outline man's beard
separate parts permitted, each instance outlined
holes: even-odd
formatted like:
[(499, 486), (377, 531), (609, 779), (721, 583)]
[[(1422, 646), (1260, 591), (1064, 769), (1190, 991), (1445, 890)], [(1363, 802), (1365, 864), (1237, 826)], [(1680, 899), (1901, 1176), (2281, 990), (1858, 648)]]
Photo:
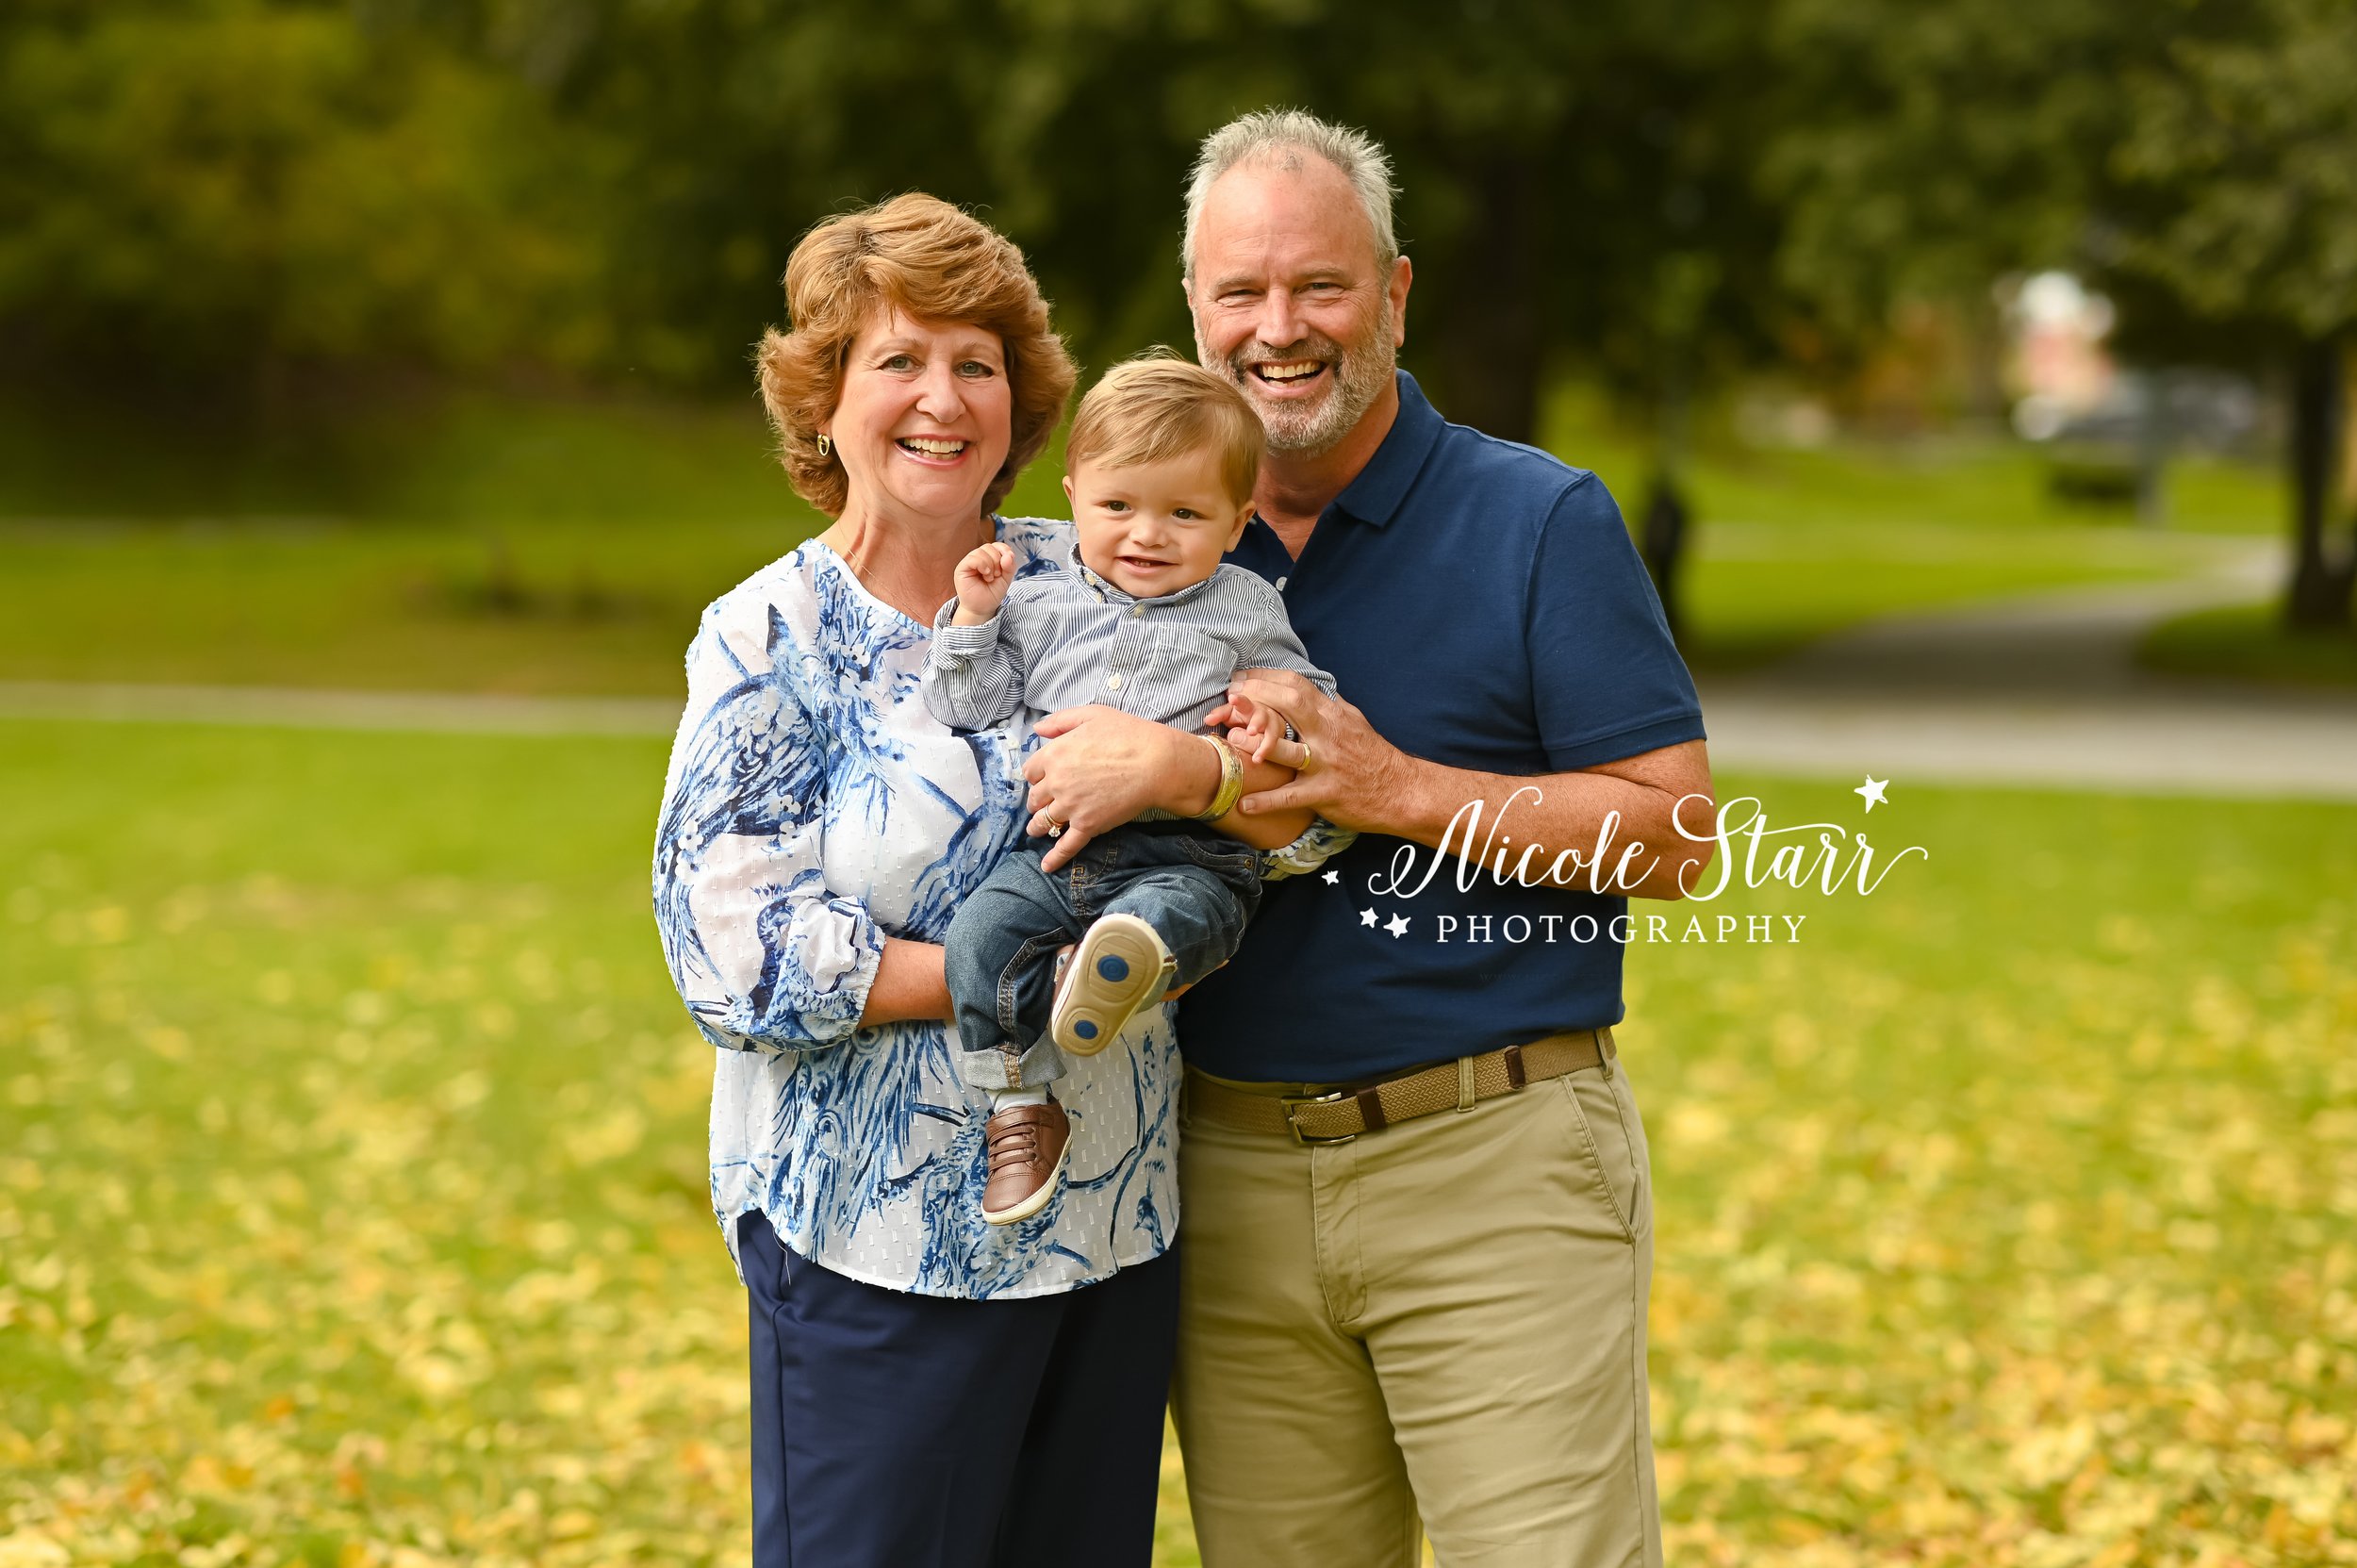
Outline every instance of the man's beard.
[[(1345, 439), (1393, 380), (1397, 357), (1393, 341), (1393, 311), (1387, 295), (1368, 338), (1352, 351), (1322, 334), (1310, 333), (1288, 345), (1272, 346), (1254, 338), (1220, 362), (1210, 351), (1197, 328), (1197, 362), (1225, 371), (1243, 390), (1262, 421), (1270, 452), (1318, 456)], [(1253, 364), (1317, 358), (1329, 367), (1330, 383), (1322, 398), (1316, 401), (1271, 403), (1259, 396), (1262, 385), (1251, 371)]]

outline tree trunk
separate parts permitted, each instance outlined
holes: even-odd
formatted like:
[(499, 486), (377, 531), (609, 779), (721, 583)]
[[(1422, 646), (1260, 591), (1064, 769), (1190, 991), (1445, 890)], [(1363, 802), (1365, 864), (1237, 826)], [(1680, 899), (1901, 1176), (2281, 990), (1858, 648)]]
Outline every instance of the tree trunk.
[(2357, 559), (2333, 560), (2328, 547), (2327, 529), (2338, 500), (2346, 367), (2340, 341), (2331, 338), (2302, 342), (2295, 358), (2292, 396), (2292, 427), (2289, 451), (2295, 508), (2296, 557), (2286, 606), (2287, 622), (2296, 629), (2344, 627), (2350, 621), (2352, 585), (2357, 583)]
[[(1501, 158), (1486, 163), (1474, 177), (1477, 213), (1450, 250), (1446, 272), (1432, 281), (1445, 285), (1446, 298), (1433, 301), (1434, 365), (1439, 371), (1438, 403), (1445, 417), (1507, 440), (1535, 442), (1544, 355), (1532, 257), (1532, 178), (1522, 158)], [(1411, 342), (1417, 318), (1412, 308), (1409, 319)]]

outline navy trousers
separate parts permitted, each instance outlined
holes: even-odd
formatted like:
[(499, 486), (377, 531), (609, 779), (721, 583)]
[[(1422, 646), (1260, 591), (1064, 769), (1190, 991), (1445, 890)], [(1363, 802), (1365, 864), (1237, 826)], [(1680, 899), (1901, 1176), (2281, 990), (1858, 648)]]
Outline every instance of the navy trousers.
[(737, 1236), (750, 1299), (754, 1568), (1143, 1568), (1151, 1560), (1164, 1408), (1174, 1355), (1179, 1271), (1176, 1250), (1094, 1285), (1036, 1298), (975, 1301), (913, 1295), (851, 1280), (791, 1252), (756, 1211), (741, 1217)]

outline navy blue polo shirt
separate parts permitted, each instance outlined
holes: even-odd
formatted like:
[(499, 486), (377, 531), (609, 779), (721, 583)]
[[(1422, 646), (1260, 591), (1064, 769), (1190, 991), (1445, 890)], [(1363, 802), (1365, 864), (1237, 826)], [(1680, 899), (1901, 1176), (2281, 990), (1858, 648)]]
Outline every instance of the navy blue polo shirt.
[[(1306, 651), (1388, 740), (1410, 754), (1449, 766), (1516, 776), (1576, 770), (1705, 736), (1698, 699), (1616, 504), (1600, 479), (1541, 452), (1444, 421), (1403, 371), (1397, 421), (1368, 464), (1321, 517), (1297, 561), (1257, 517), (1228, 557), (1277, 584)], [(1369, 834), (1317, 873), (1271, 883), (1235, 958), (1180, 1001), (1180, 1041), (1189, 1061), (1214, 1075), (1253, 1081), (1344, 1081), (1621, 1020), (1623, 948), (1611, 933), (1625, 899), (1481, 878), (1460, 891), (1455, 854), (1429, 877), (1434, 850)], [(1486, 801), (1481, 829), (1496, 833), (1521, 846), (1514, 806)], [(1413, 874), (1393, 884), (1402, 850), (1413, 849)]]

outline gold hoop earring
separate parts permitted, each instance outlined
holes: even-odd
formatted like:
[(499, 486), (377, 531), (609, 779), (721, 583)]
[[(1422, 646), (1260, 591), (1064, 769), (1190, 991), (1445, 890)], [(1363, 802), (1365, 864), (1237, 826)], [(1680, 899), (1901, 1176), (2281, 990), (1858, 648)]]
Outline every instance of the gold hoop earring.
[(832, 452), (832, 444), (830, 437), (823, 432), (816, 435), (816, 443), (819, 455), (823, 458), (829, 457)]

